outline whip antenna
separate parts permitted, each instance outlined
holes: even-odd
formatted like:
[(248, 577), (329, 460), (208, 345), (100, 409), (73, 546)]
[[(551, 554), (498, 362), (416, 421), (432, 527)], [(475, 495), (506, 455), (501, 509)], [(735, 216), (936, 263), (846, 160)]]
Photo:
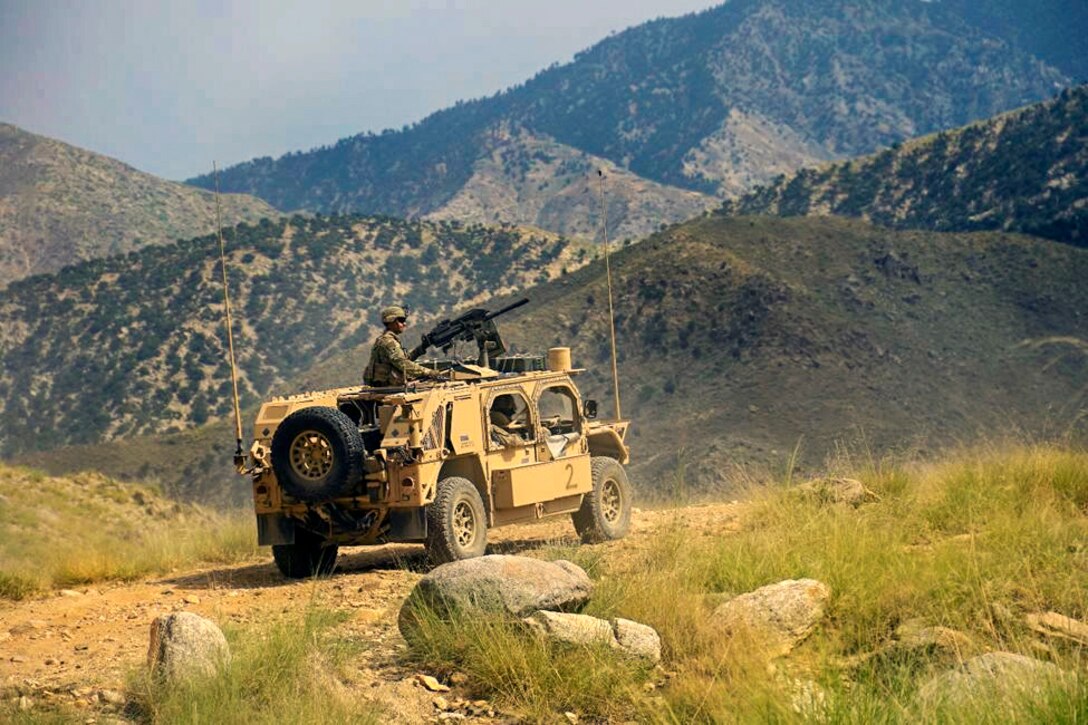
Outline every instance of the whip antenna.
[(607, 214), (603, 182), (604, 178), (602, 170), (598, 169), (600, 202), (602, 217), (602, 226), (605, 249), (606, 278), (607, 283), (609, 314), (611, 349), (611, 359), (613, 382), (614, 406), (616, 421), (622, 418), (621, 412), (617, 360), (617, 352), (613, 300), (612, 280), (610, 269), (610, 244), (608, 235)]
[(234, 460), (236, 467), (240, 467), (244, 462), (244, 455), (242, 449), (242, 431), (232, 327), (232, 317), (225, 254), (225, 249), (222, 228), (219, 184), (217, 166), (213, 160), (213, 172), (215, 184), (216, 218), (221, 265), (225, 306), (225, 321), (227, 334), (233, 396), (233, 405), (235, 425), (236, 449), (234, 455)]

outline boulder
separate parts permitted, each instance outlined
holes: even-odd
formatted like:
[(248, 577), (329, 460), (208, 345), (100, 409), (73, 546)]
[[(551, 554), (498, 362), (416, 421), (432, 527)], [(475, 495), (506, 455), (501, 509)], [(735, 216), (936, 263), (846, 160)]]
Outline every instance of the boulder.
[(415, 613), (420, 606), (444, 617), (455, 611), (489, 615), (498, 614), (521, 618), (539, 610), (571, 612), (578, 611), (588, 602), (593, 584), (584, 570), (569, 561), (550, 562), (526, 557), (501, 555), (489, 555), (445, 564), (431, 571), (418, 582), (401, 608), (400, 625), (402, 634), (411, 629), (415, 621)]
[(720, 625), (732, 631), (744, 631), (757, 639), (764, 648), (768, 657), (785, 656), (810, 634), (823, 616), (830, 596), (830, 589), (823, 583), (810, 579), (780, 581), (728, 600), (714, 610), (712, 617)]
[(800, 485), (797, 490), (805, 495), (813, 497), (823, 503), (841, 503), (856, 507), (868, 502), (879, 500), (878, 496), (867, 488), (858, 480), (846, 478), (826, 478), (812, 480)]
[(581, 614), (545, 611), (541, 610), (522, 620), (531, 630), (544, 637), (567, 643), (588, 646), (607, 645), (628, 656), (643, 659), (654, 664), (661, 660), (661, 646), (659, 634), (652, 627), (629, 620), (619, 618), (608, 621), (599, 618)]
[(617, 618), (611, 622), (618, 647), (627, 654), (656, 663), (661, 660), (661, 638), (655, 629), (647, 625), (625, 619)]
[(931, 679), (923, 685), (919, 692), (919, 698), (925, 703), (959, 705), (974, 702), (991, 707), (1005, 699), (1013, 697), (1017, 698), (1043, 692), (1046, 687), (1060, 682), (1068, 675), (1052, 664), (1021, 655), (1007, 652), (992, 652), (968, 659), (960, 665)]
[(151, 625), (148, 665), (154, 674), (168, 681), (175, 681), (198, 676), (213, 676), (230, 658), (229, 647), (222, 632), (215, 623), (191, 612), (177, 612), (156, 618)]
[(599, 645), (616, 646), (616, 641), (611, 624), (607, 621), (596, 617), (581, 614), (545, 611), (541, 610), (522, 620), (530, 630), (546, 638), (577, 645), (594, 646)]

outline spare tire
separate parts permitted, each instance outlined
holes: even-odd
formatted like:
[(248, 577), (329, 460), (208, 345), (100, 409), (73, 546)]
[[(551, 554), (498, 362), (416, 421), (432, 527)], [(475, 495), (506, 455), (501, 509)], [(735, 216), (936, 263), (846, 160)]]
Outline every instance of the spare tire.
[(280, 424), (273, 437), (271, 447), (272, 468), (282, 489), (298, 501), (313, 502), (328, 500), (345, 495), (350, 488), (362, 480), (365, 449), (361, 435), (356, 425), (347, 415), (336, 409), (327, 407), (307, 407), (299, 410), (286, 417)]

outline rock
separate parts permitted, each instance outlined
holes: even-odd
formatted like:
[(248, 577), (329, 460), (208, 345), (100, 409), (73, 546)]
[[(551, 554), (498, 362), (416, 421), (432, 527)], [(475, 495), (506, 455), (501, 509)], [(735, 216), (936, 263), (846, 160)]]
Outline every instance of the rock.
[(122, 693), (114, 690), (105, 689), (98, 691), (98, 695), (101, 702), (118, 707), (125, 705), (126, 699)]
[(782, 581), (730, 599), (716, 608), (712, 616), (720, 625), (734, 631), (744, 630), (762, 642), (768, 658), (787, 654), (810, 634), (824, 614), (826, 604), (830, 597), (830, 589), (823, 583), (810, 579)]
[(548, 638), (573, 644), (589, 646), (602, 645), (612, 647), (617, 645), (611, 624), (600, 618), (580, 614), (544, 611), (537, 611), (531, 616), (522, 620), (530, 629)]
[(895, 631), (896, 641), (888, 648), (889, 652), (932, 651), (946, 652), (962, 658), (975, 650), (975, 645), (969, 636), (956, 630), (941, 626), (930, 626), (922, 619), (911, 619), (903, 622)]
[(401, 608), (399, 620), (401, 631), (409, 641), (414, 627), (417, 607), (424, 607), (443, 617), (455, 611), (473, 614), (502, 614), (522, 618), (537, 610), (577, 611), (587, 603), (593, 585), (584, 570), (568, 561), (549, 562), (526, 557), (499, 555), (490, 555), (472, 559), (448, 563), (435, 568), (418, 582)]
[(18, 664), (26, 663), (27, 661), (26, 657), (18, 655), (14, 655), (10, 657), (9, 661), (13, 663)]
[(170, 682), (195, 676), (213, 676), (220, 666), (229, 661), (230, 653), (225, 637), (217, 625), (209, 620), (189, 612), (177, 612), (156, 618), (152, 623), (148, 659), (149, 667), (154, 674)]
[(846, 478), (823, 478), (809, 481), (798, 486), (797, 490), (803, 494), (810, 496), (823, 503), (841, 503), (856, 507), (865, 503), (879, 500), (878, 496), (867, 488), (858, 480)]
[(1035, 631), (1050, 637), (1057, 637), (1071, 640), (1080, 644), (1088, 645), (1088, 624), (1055, 612), (1050, 611), (1043, 613), (1029, 613), (1025, 618), (1028, 627)]
[(197, 604), (201, 601), (198, 595), (188, 595), (183, 598), (184, 602), (188, 604)]
[(76, 590), (68, 589), (61, 589), (58, 593), (59, 596), (66, 597), (81, 597), (84, 595), (82, 593)]
[(440, 696), (436, 696), (432, 701), (435, 708), (440, 711), (446, 711), (450, 709), (450, 704), (448, 700), (444, 697)]
[(538, 611), (523, 621), (530, 629), (546, 637), (564, 642), (586, 646), (603, 645), (616, 649), (626, 655), (644, 659), (654, 663), (659, 662), (661, 657), (660, 637), (652, 627), (624, 619), (615, 619), (610, 622), (602, 619), (582, 614), (542, 611)]
[(656, 664), (661, 660), (661, 640), (656, 630), (647, 625), (629, 620), (617, 618), (612, 620), (612, 624), (618, 647), (627, 654), (644, 659)]
[(567, 711), (563, 713), (566, 720), (573, 725), (577, 724), (579, 721), (579, 716), (573, 712)]
[(932, 704), (941, 703), (960, 705), (974, 701), (989, 708), (995, 707), (1001, 700), (1042, 693), (1046, 686), (1062, 681), (1067, 675), (1055, 665), (1017, 654), (1006, 652), (992, 652), (969, 659), (957, 667), (933, 678), (924, 684), (919, 692), (919, 698), (925, 703)]
[(435, 677), (421, 673), (416, 675), (416, 679), (423, 687), (432, 692), (449, 692), (451, 688), (439, 682)]

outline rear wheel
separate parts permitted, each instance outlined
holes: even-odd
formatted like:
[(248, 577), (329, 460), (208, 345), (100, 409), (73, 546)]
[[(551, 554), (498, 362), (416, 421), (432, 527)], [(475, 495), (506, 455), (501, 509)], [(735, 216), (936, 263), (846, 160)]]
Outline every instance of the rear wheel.
[(272, 546), (273, 557), (278, 568), (284, 576), (296, 579), (330, 575), (334, 569), (338, 550), (338, 545), (328, 543), (322, 537), (302, 529), (296, 529), (294, 544), (281, 544)]
[(346, 494), (352, 486), (362, 480), (362, 468), (365, 451), (361, 435), (355, 423), (341, 411), (328, 407), (308, 407), (294, 412), (281, 422), (272, 438), (271, 451), (272, 466), (278, 482), (285, 492), (300, 501), (313, 502), (332, 499)]
[(427, 517), (428, 524), (427, 549), (432, 562), (439, 564), (481, 556), (486, 551), (487, 537), (487, 524), (483, 502), (473, 482), (461, 477), (450, 477), (439, 482), (435, 500), (428, 508)]
[(591, 463), (593, 490), (584, 496), (580, 509), (572, 514), (572, 519), (577, 532), (584, 543), (595, 543), (623, 538), (630, 528), (632, 498), (631, 489), (624, 469), (616, 460), (606, 457), (593, 457)]

